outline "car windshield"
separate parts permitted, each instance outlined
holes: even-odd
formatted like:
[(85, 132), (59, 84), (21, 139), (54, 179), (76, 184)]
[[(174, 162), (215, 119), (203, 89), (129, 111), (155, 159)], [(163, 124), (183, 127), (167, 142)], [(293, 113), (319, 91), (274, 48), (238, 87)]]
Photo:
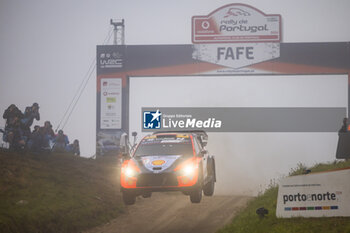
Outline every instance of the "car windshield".
[(193, 152), (192, 145), (191, 141), (188, 139), (180, 139), (182, 140), (174, 139), (169, 140), (165, 139), (161, 139), (155, 138), (157, 139), (150, 139), (152, 140), (147, 139), (142, 141), (138, 147), (134, 154), (134, 156), (138, 156), (159, 155), (182, 155), (187, 157), (188, 156), (193, 156)]

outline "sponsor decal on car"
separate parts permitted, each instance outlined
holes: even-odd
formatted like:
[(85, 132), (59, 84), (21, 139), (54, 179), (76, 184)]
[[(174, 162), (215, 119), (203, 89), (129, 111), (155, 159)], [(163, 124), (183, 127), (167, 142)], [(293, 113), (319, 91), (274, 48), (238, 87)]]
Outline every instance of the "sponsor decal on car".
[(159, 166), (164, 164), (166, 162), (163, 160), (156, 160), (152, 161), (152, 164), (156, 166)]
[[(166, 155), (162, 156), (145, 156), (141, 157), (141, 160), (145, 168), (150, 171), (154, 173), (159, 173), (168, 168), (180, 157), (182, 156), (180, 155)], [(154, 170), (155, 166), (157, 168), (161, 168), (158, 170)]]

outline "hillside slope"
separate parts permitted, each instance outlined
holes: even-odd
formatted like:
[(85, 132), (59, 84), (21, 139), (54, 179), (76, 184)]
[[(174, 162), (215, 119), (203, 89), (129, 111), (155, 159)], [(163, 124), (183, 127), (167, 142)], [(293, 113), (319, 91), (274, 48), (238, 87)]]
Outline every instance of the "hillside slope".
[(104, 223), (117, 216), (123, 209), (120, 196), (118, 178), (117, 158), (108, 158), (101, 160), (94, 160), (75, 157), (64, 154), (43, 154), (39, 155), (29, 154), (22, 155), (6, 153), (0, 150), (0, 228), (2, 233), (27, 232), (78, 232)]

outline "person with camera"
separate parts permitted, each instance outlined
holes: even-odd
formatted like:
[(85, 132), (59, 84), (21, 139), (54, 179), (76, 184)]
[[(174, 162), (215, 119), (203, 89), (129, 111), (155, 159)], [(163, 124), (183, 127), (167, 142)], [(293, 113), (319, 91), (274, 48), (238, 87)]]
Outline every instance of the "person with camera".
[(23, 117), (23, 114), (18, 108), (15, 104), (11, 104), (5, 111), (2, 118), (6, 120), (5, 131), (6, 129), (7, 128), (12, 126), (15, 118), (20, 119)]
[(26, 107), (25, 110), (24, 115), (21, 121), (22, 125), (25, 135), (29, 137), (31, 133), (30, 128), (33, 123), (33, 122), (35, 118), (38, 122), (40, 119), (39, 107), (38, 103), (33, 103), (33, 105), (31, 106)]
[(3, 141), (7, 142), (9, 143), (11, 148), (15, 145), (17, 141), (23, 143), (21, 140), (23, 135), (22, 133), (20, 121), (23, 116), (23, 113), (19, 110), (15, 104), (11, 104), (5, 111), (3, 115), (3, 117), (6, 121), (5, 128), (1, 131), (3, 134)]

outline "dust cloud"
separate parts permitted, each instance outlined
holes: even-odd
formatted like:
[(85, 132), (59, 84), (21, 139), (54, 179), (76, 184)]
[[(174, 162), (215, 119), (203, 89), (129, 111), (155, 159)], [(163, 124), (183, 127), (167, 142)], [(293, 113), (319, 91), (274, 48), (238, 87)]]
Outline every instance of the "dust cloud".
[[(130, 109), (129, 116), (130, 132), (135, 131), (139, 133), (139, 139), (147, 133), (141, 133), (141, 107), (148, 107), (294, 107), (347, 107), (347, 75), (310, 75), (308, 76), (263, 76), (205, 77), (198, 76), (192, 77), (156, 77), (130, 78)], [(210, 154), (215, 156), (216, 163), (217, 179), (215, 194), (219, 195), (256, 195), (264, 190), (271, 183), (278, 182), (278, 179), (288, 174), (291, 168), (295, 168), (299, 162), (309, 166), (319, 162), (331, 161), (335, 159), (335, 153), (337, 142), (337, 133), (234, 133), (208, 133), (209, 137), (207, 148)]]
[[(209, 133), (209, 137), (207, 149), (211, 154), (215, 156), (216, 163), (217, 179), (215, 194), (220, 195), (243, 195), (254, 196), (263, 191), (270, 185), (278, 182), (278, 180), (288, 174), (291, 168), (295, 168), (299, 162), (310, 166), (321, 161), (329, 161), (334, 159), (334, 153), (336, 149), (337, 137), (335, 133), (325, 133), (320, 135), (316, 133), (213, 133)], [(321, 146), (324, 150), (319, 150)]]

